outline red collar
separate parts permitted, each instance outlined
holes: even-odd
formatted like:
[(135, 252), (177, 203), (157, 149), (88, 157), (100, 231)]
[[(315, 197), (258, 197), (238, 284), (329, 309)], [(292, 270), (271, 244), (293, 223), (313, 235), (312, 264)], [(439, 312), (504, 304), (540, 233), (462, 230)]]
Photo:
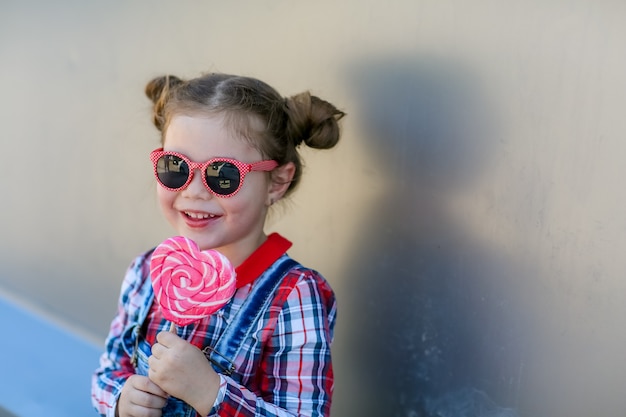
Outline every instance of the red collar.
[(240, 288), (252, 282), (258, 277), (278, 259), (292, 246), (291, 242), (277, 233), (273, 233), (268, 236), (265, 242), (260, 245), (243, 263), (236, 268), (237, 279), (236, 287)]

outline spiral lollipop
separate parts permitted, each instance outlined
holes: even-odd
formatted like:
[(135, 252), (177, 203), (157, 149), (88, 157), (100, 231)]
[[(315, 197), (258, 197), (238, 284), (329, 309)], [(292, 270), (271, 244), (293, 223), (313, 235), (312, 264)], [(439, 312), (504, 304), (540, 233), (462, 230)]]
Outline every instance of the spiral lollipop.
[(214, 249), (201, 251), (195, 242), (184, 237), (178, 236), (167, 239), (156, 248), (151, 259), (150, 269), (153, 289), (157, 300), (166, 319), (179, 326), (184, 326), (208, 316), (221, 308), (229, 302), (235, 292), (236, 274), (232, 265), (226, 257)]

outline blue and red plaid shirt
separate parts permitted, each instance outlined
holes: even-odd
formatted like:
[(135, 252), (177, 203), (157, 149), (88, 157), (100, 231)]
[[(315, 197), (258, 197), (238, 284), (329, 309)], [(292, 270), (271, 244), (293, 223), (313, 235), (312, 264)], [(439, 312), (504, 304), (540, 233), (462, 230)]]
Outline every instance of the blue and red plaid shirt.
[[(336, 299), (328, 282), (316, 271), (298, 266), (289, 271), (274, 294), (274, 299), (258, 324), (258, 330), (245, 343), (240, 356), (234, 360), (237, 371), (232, 376), (220, 375), (221, 386), (210, 416), (329, 416), (334, 382), (330, 348), (336, 317)], [(92, 403), (101, 416), (114, 417), (116, 405), (124, 383), (133, 374), (146, 372), (135, 362), (139, 340), (151, 346), (155, 341), (157, 333), (168, 329), (170, 324), (163, 316), (156, 303), (152, 303), (153, 295), (149, 270), (152, 250), (136, 258), (127, 271), (122, 285), (117, 314), (112, 322), (100, 363), (92, 378)], [(232, 300), (220, 310), (199, 322), (178, 328), (178, 335), (198, 347), (214, 346), (229, 322), (251, 291), (257, 277), (283, 255), (291, 243), (278, 234), (272, 234), (237, 270), (237, 290)], [(190, 415), (198, 415), (192, 410)]]

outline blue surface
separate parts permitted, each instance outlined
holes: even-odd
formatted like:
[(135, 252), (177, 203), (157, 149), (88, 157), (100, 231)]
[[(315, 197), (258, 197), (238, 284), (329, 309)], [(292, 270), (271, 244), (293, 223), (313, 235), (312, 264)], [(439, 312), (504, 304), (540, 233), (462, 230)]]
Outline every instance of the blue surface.
[(0, 333), (0, 377), (2, 384), (0, 391), (0, 407), (20, 417), (41, 416), (54, 417), (95, 416), (96, 412), (91, 405), (90, 394), (91, 374), (97, 366), (102, 347), (81, 337), (56, 323), (0, 296), (0, 313), (2, 329)]

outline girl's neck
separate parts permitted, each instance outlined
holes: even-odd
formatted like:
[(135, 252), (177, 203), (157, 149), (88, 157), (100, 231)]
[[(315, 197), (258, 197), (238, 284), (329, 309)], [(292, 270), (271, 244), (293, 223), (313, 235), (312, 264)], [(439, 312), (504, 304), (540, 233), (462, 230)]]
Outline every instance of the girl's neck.
[(217, 250), (227, 257), (234, 267), (238, 267), (247, 259), (266, 241), (267, 237), (266, 233), (260, 233), (256, 238), (238, 242), (231, 245), (215, 248)]

